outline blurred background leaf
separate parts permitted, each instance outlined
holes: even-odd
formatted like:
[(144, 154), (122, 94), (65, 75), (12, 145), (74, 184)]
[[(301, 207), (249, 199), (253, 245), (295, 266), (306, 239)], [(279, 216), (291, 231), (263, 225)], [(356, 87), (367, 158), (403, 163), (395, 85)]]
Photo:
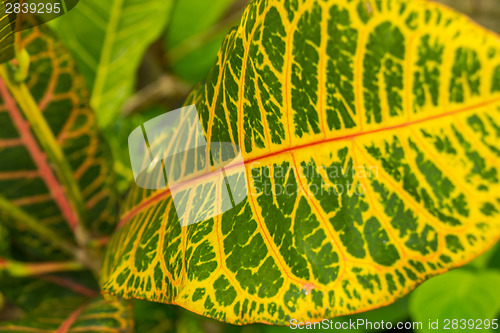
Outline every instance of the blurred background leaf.
[[(444, 330), (445, 319), (460, 319), (489, 320), (496, 318), (500, 310), (500, 272), (493, 270), (485, 270), (478, 272), (473, 272), (463, 269), (459, 269), (443, 275), (437, 276), (427, 281), (414, 291), (410, 299), (410, 312), (413, 320), (424, 323), (422, 332), (433, 332), (427, 328), (429, 320), (434, 321), (439, 320), (439, 329)], [(482, 331), (493, 331), (483, 329)], [(464, 331), (459, 329), (456, 331)]]
[(11, 322), (0, 322), (0, 332), (82, 332), (120, 332), (124, 333), (133, 331), (133, 322), (131, 314), (131, 309), (128, 303), (118, 301), (106, 302), (101, 297), (91, 300), (76, 296), (63, 298), (59, 297), (50, 299), (44, 299), (37, 308), (22, 316), (22, 318)]
[(173, 72), (186, 81), (193, 84), (205, 79), (216, 58), (217, 53), (224, 38), (228, 31), (239, 22), (246, 1), (222, 0), (207, 1), (203, 0), (183, 0), (177, 2), (173, 11), (172, 18), (166, 33), (165, 42), (167, 60)]
[(71, 50), (81, 71), (85, 77), (91, 93), (91, 105), (97, 113), (99, 124), (105, 127), (115, 121), (124, 102), (133, 91), (138, 68), (146, 50), (152, 42), (156, 40), (163, 31), (168, 19), (173, 0), (87, 0), (82, 2), (67, 14), (54, 21), (51, 25)]

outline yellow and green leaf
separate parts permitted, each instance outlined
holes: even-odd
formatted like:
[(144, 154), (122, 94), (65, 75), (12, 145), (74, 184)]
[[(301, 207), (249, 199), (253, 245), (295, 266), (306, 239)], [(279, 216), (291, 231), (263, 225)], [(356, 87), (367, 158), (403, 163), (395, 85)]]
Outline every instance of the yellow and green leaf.
[(288, 324), (291, 319), (306, 321), (360, 312), (386, 305), (408, 293), (425, 279), (467, 263), (498, 241), (500, 234), (500, 185), (499, 180), (500, 140), (500, 38), (450, 10), (430, 2), (415, 0), (254, 0), (248, 6), (239, 25), (228, 34), (209, 77), (189, 97), (185, 105), (196, 104), (208, 142), (234, 142), (243, 152), (249, 193), (247, 199), (226, 213), (197, 224), (181, 227), (169, 190), (146, 190), (133, 186), (123, 211), (120, 227), (108, 246), (102, 273), (102, 287), (105, 293), (176, 304), (203, 315), (237, 324), (256, 322)]
[[(45, 27), (39, 26), (22, 32), (23, 45), (30, 56), (30, 72), (25, 82), (17, 82), (13, 76), (13, 64), (3, 65), (0, 69), (0, 160), (0, 218), (18, 232), (31, 239), (22, 247), (28, 250), (30, 243), (39, 252), (43, 248), (50, 252), (53, 246), (45, 247), (38, 246), (41, 240), (71, 240), (73, 234), (81, 241), (89, 241), (88, 237), (97, 237), (110, 232), (116, 222), (116, 196), (110, 154), (97, 129), (95, 117), (88, 105), (88, 96), (83, 79), (76, 71), (74, 62), (62, 46)], [(88, 234), (86, 239), (81, 239), (84, 229)], [(26, 236), (26, 229), (32, 230)]]

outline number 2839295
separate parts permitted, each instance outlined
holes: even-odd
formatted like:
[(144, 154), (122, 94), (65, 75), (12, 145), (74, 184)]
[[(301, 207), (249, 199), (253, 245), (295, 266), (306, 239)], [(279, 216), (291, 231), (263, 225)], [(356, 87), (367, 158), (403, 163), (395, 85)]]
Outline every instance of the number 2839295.
[(53, 13), (57, 13), (56, 14), (61, 12), (61, 5), (59, 2), (53, 3), (47, 2), (49, 3), (37, 3), (33, 2), (29, 3), (29, 0), (25, 1), (27, 2), (21, 3), (5, 3), (6, 10), (6, 14), (32, 13), (41, 14), (47, 13), (48, 14)]

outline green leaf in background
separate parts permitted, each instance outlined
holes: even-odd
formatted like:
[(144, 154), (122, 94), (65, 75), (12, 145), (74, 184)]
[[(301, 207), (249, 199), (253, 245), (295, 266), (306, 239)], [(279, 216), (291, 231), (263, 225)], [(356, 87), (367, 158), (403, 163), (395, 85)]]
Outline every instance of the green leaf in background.
[(135, 84), (136, 74), (144, 53), (151, 43), (156, 40), (164, 29), (171, 9), (172, 0), (87, 0), (81, 2), (75, 9), (54, 22), (53, 26), (65, 43), (72, 51), (79, 67), (83, 74), (91, 91), (91, 105), (97, 113), (99, 124), (104, 127), (110, 124), (116, 117), (124, 101), (130, 94)]
[[(412, 320), (424, 323), (422, 332), (435, 332), (437, 331), (428, 329), (429, 321), (434, 322), (439, 319), (439, 331), (443, 331), (446, 319), (467, 319), (492, 320), (498, 317), (500, 310), (500, 272), (496, 271), (481, 271), (476, 273), (468, 271), (464, 269), (459, 269), (431, 279), (426, 282), (414, 291), (410, 299), (409, 307)], [(492, 330), (486, 330), (482, 324), (482, 332), (492, 332)]]
[(215, 61), (218, 51), (223, 40), (229, 29), (231, 24), (236, 24), (241, 14), (240, 12), (236, 13), (234, 21), (230, 18), (225, 22), (218, 23), (223, 16), (234, 2), (233, 0), (217, 0), (213, 1), (199, 0), (183, 0), (177, 2), (172, 14), (172, 18), (167, 31), (165, 43), (167, 52), (167, 57), (174, 72), (187, 82), (194, 83), (201, 81), (206, 77)]
[(99, 295), (95, 280), (88, 270), (79, 272), (61, 273), (28, 277), (13, 277), (0, 273), (0, 285), (5, 298), (5, 306), (4, 311), (0, 311), (0, 320), (6, 323), (0, 322), (0, 332), (10, 331), (23, 332), (54, 332), (56, 328), (61, 327), (63, 321), (78, 309), (82, 311), (73, 323), (70, 330), (63, 332), (72, 332), (76, 331), (85, 332), (130, 332), (131, 322), (130, 303), (113, 301), (106, 303)]

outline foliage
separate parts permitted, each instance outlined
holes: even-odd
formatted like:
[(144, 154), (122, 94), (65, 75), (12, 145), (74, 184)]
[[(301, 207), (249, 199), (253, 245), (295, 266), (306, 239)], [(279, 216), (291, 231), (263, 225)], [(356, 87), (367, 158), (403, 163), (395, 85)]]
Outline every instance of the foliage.
[[(500, 236), (498, 163), (500, 154), (500, 38), (443, 6), (418, 0), (351, 0), (303, 1), (253, 0), (241, 11), (240, 1), (86, 0), (47, 25), (42, 18), (24, 17), (22, 33), (0, 35), (4, 63), (0, 69), (0, 238), (7, 241), (0, 243), (0, 332), (75, 332), (79, 331), (146, 332), (277, 332), (286, 328), (256, 324), (240, 328), (229, 324), (262, 323), (288, 325), (291, 319), (306, 321), (332, 318), (332, 324), (361, 319), (396, 323), (410, 320), (424, 323), (421, 331), (428, 332), (428, 320), (461, 319), (499, 319), (500, 248), (494, 245)], [(148, 119), (177, 107), (184, 85), (197, 83), (183, 105), (196, 104), (207, 142), (236, 142), (243, 152), (249, 194), (235, 209), (200, 223), (181, 228), (169, 190), (145, 190), (133, 184), (126, 146), (128, 134)], [(2, 28), (9, 26), (11, 17), (0, 15)], [(276, 187), (293, 188), (292, 194), (279, 194)], [(461, 267), (424, 282), (430, 277)]]
[[(192, 1), (181, 1), (176, 3), (171, 22), (165, 35), (165, 49), (168, 51), (166, 55), (174, 73), (178, 74), (182, 78), (192, 83), (196, 83), (206, 78), (213, 64), (215, 56), (223, 40), (229, 29), (228, 24), (236, 24), (241, 14), (238, 12), (232, 17), (221, 19), (222, 15), (227, 12), (228, 8), (233, 2), (232, 0), (220, 0), (207, 2), (202, 0), (196, 0)], [(195, 17), (197, 20), (195, 24), (192, 19)]]
[[(132, 188), (122, 214), (123, 227), (114, 235), (108, 247), (101, 277), (104, 291), (127, 298), (138, 298), (177, 304), (206, 316), (235, 323), (263, 322), (284, 325), (293, 318), (303, 321), (364, 311), (392, 302), (432, 275), (444, 272), (477, 256), (477, 250), (497, 241), (499, 228), (491, 199), (497, 191), (494, 164), (486, 164), (486, 158), (496, 159), (491, 111), (498, 107), (495, 70), (499, 65), (495, 55), (482, 67), (478, 59), (487, 58), (492, 49), (498, 52), (498, 41), (464, 19), (437, 6), (415, 2), (379, 2), (368, 12), (364, 2), (338, 3), (304, 3), (289, 9), (284, 2), (250, 2), (239, 26), (227, 36), (206, 83), (193, 92), (185, 104), (196, 104), (206, 134), (210, 142), (236, 142), (243, 151), (250, 190), (246, 201), (220, 216), (185, 228), (177, 222), (183, 211), (175, 212), (169, 191)], [(265, 193), (266, 186), (293, 187), (292, 194)], [(377, 174), (365, 176), (337, 170), (370, 170), (373, 165)], [(365, 185), (366, 194), (358, 195), (348, 186)], [(342, 195), (331, 195), (329, 186), (343, 186)], [(402, 17), (403, 25), (391, 24), (386, 17)], [(486, 145), (485, 149), (472, 141), (475, 136)], [(185, 196), (186, 203), (200, 199)], [(207, 190), (200, 186), (193, 196)], [(475, 80), (461, 81), (468, 74)], [(474, 34), (480, 43), (468, 37)], [(463, 168), (453, 169), (458, 162)]]
[(56, 22), (55, 27), (61, 38), (73, 52), (74, 56), (91, 92), (90, 103), (95, 110), (106, 110), (106, 112), (97, 112), (99, 121), (102, 126), (107, 126), (115, 120), (120, 109), (125, 100), (131, 93), (135, 84), (135, 76), (142, 58), (147, 47), (158, 38), (166, 24), (172, 4), (172, 0), (137, 1), (127, 0), (113, 0), (104, 2), (99, 0), (87, 0)]
[[(475, 274), (469, 271), (461, 270), (457, 270), (431, 280), (425, 283), (418, 289), (414, 292), (410, 306), (410, 310), (414, 315), (415, 320), (424, 322), (429, 318), (433, 317), (443, 323), (446, 319), (455, 318), (457, 319), (466, 318), (475, 324), (477, 320), (483, 321), (486, 318), (496, 318), (500, 305), (500, 292), (497, 286), (500, 285), (500, 272), (496, 271), (486, 271)], [(442, 300), (436, 301), (435, 298), (438, 293), (442, 296)]]

